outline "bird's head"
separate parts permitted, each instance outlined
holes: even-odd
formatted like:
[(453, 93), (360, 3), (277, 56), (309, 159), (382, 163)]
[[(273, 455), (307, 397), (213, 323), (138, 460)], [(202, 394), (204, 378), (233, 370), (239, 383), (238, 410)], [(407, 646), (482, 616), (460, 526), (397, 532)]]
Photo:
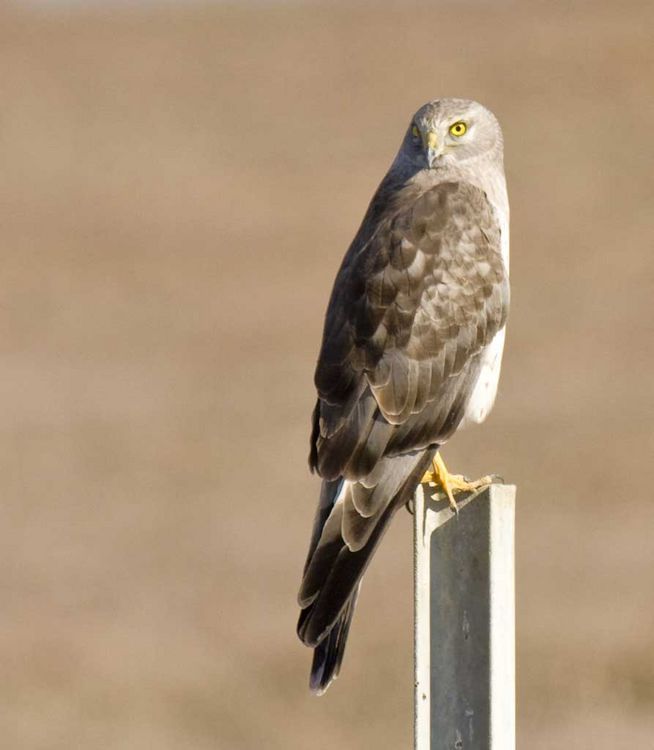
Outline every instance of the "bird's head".
[(471, 100), (452, 98), (445, 98), (429, 102), (420, 108), (413, 117), (406, 134), (399, 154), (417, 169), (435, 169), (457, 162), (462, 162), (481, 157), (497, 158), (502, 159), (502, 134), (498, 121), (490, 111), (477, 102)]

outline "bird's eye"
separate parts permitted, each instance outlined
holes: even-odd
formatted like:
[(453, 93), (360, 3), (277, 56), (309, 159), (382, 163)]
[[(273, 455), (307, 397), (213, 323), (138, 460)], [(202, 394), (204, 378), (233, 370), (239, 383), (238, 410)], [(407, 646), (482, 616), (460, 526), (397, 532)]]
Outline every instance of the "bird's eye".
[(456, 137), (460, 137), (464, 135), (467, 131), (467, 127), (466, 123), (462, 121), (458, 121), (451, 125), (449, 129), (450, 134)]
[(414, 124), (412, 127), (411, 131), (414, 142), (418, 142), (420, 139), (420, 131), (418, 127)]

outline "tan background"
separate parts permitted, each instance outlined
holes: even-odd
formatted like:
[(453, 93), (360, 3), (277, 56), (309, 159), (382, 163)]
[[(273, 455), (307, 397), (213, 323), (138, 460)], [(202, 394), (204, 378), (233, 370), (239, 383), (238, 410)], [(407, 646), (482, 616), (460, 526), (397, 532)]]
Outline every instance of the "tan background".
[(70, 748), (268, 750), (409, 747), (411, 739), (411, 545), (409, 515), (399, 515), (366, 579), (342, 677), (322, 700), (306, 691), (309, 654), (295, 638), (295, 596), (318, 487), (306, 466), (314, 364), (326, 301), (337, 266), (416, 106), (440, 94), (477, 97), (494, 109), (504, 126), (512, 210), (513, 307), (499, 403), (487, 426), (458, 436), (444, 453), (453, 467), (472, 475), (495, 470), (519, 485), (517, 554), (519, 745), (522, 749), (654, 747), (654, 503), (652, 499), (654, 324), (652, 236), (654, 15), (652, 3), (470, 4), (315, 6), (34, 12), (0, 7), (1, 354), (0, 421), (0, 733), (2, 747), (25, 750)]

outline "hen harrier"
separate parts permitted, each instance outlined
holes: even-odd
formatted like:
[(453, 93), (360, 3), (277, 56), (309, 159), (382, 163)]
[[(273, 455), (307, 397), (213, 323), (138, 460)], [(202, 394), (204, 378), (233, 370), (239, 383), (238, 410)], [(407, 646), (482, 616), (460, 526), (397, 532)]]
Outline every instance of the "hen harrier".
[(474, 483), (448, 473), (438, 450), (463, 424), (482, 422), (492, 408), (498, 385), (509, 301), (509, 209), (503, 165), (502, 130), (493, 114), (477, 102), (460, 99), (441, 99), (427, 103), (413, 116), (396, 158), (378, 188), (337, 275), (329, 303), (315, 378), (318, 398), (313, 417), (310, 465), (324, 480), (299, 596), (300, 614), (297, 633), (304, 643), (315, 649), (309, 687), (320, 695), (338, 674), (362, 575), (392, 516), (411, 497), (420, 481), (439, 483), (455, 508), (453, 491), (476, 488), (489, 481), (488, 476)]

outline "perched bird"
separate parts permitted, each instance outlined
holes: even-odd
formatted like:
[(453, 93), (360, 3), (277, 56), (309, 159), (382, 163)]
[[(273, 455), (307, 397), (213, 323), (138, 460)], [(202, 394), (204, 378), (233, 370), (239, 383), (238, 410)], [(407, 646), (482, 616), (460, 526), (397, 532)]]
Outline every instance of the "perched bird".
[(420, 481), (439, 484), (455, 508), (454, 491), (476, 489), (491, 480), (487, 476), (473, 483), (447, 472), (438, 450), (463, 424), (483, 422), (491, 409), (497, 391), (509, 301), (509, 209), (503, 165), (503, 135), (494, 114), (477, 102), (447, 97), (426, 103), (413, 117), (395, 159), (374, 196), (337, 274), (327, 312), (315, 379), (318, 397), (313, 417), (309, 466), (322, 477), (321, 493), (299, 596), (298, 637), (314, 650), (309, 687), (321, 695), (338, 674), (362, 576), (391, 518), (412, 496)]

